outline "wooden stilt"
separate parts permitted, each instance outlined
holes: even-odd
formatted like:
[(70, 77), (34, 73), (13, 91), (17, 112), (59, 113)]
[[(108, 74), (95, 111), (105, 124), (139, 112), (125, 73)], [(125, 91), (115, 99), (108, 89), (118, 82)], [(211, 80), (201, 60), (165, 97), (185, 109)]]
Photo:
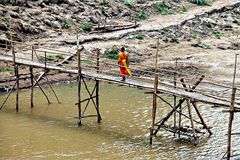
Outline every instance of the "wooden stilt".
[(154, 128), (156, 116), (157, 103), (157, 99), (158, 83), (158, 78), (159, 74), (155, 74), (154, 84), (154, 88), (153, 101), (152, 116), (152, 125), (150, 129), (150, 144), (152, 144), (152, 141)]
[(204, 121), (203, 118), (200, 113), (197, 107), (197, 106), (196, 102), (191, 102), (200, 120), (204, 127), (208, 132), (211, 136), (212, 134), (212, 133), (210, 129)]
[(231, 105), (230, 108), (229, 122), (228, 129), (228, 141), (227, 145), (228, 143), (227, 152), (227, 159), (229, 160), (231, 156), (231, 144), (232, 128), (232, 124), (234, 117), (234, 106), (235, 100), (236, 88), (234, 87), (232, 91)]
[(77, 78), (78, 84), (78, 105), (77, 103), (78, 107), (79, 118), (79, 122), (78, 125), (81, 125), (82, 116), (81, 113), (81, 92), (80, 94), (81, 90), (81, 55), (80, 50), (77, 51), (78, 63), (78, 80)]
[[(175, 66), (174, 79), (174, 88), (176, 88), (176, 83), (177, 79), (176, 75), (177, 65), (177, 58), (175, 62)], [(174, 129), (176, 129), (176, 112), (174, 112)], [(174, 105), (174, 109), (176, 106), (176, 98), (177, 98), (175, 94), (173, 97)], [(177, 132), (174, 132), (174, 137), (176, 133)]]
[[(181, 127), (181, 123), (182, 109), (182, 105), (180, 105), (179, 108), (179, 119), (178, 128), (182, 128)], [(180, 129), (179, 129), (178, 134), (178, 138), (180, 138)]]
[(236, 54), (235, 57), (234, 73), (233, 76), (232, 91), (231, 101), (230, 108), (229, 119), (228, 132), (228, 136), (227, 151), (227, 159), (230, 160), (231, 154), (231, 141), (232, 129), (232, 125), (234, 117), (234, 113), (235, 109), (234, 110), (235, 100), (236, 88), (235, 81), (236, 77), (237, 61), (237, 56), (240, 54)]
[(4, 105), (7, 101), (9, 97), (13, 91), (17, 83), (17, 82), (16, 80), (13, 86), (7, 96), (0, 108), (0, 111), (2, 109)]
[(54, 95), (56, 98), (59, 104), (60, 104), (60, 102), (58, 96), (57, 97), (56, 93), (53, 88), (50, 82), (49, 81), (47, 75), (46, 78), (45, 78), (47, 82), (47, 83), (54, 94)]
[[(96, 108), (98, 113), (100, 113), (99, 108), (99, 80), (96, 79)], [(100, 59), (99, 55), (100, 57), (100, 52), (98, 48), (97, 50), (97, 64), (96, 62), (97, 69), (97, 73), (99, 73), (99, 57)], [(99, 124), (101, 120), (101, 118), (98, 114), (97, 121)]]
[(186, 99), (184, 98), (182, 99), (180, 99), (179, 102), (174, 109), (170, 112), (162, 119), (160, 125), (159, 123), (158, 127), (153, 134), (156, 135), (159, 130), (163, 124), (167, 121), (176, 110), (177, 109), (179, 108)]
[(37, 81), (34, 76), (33, 78), (37, 83), (37, 84), (44, 95), (48, 102), (48, 104), (52, 104), (51, 103), (49, 99), (44, 91), (39, 83), (40, 82), (37, 82)]
[(16, 86), (16, 111), (20, 110), (19, 109), (19, 68), (18, 64), (16, 64), (15, 69), (16, 79), (17, 83)]
[(30, 74), (31, 78), (30, 76), (31, 86), (31, 107), (32, 109), (34, 105), (33, 104), (33, 97), (34, 87), (33, 74), (33, 68), (34, 67), (30, 66)]
[(196, 141), (196, 136), (194, 124), (192, 116), (192, 113), (190, 104), (189, 100), (185, 101), (187, 102), (188, 110), (191, 124), (193, 132), (193, 136)]
[[(34, 67), (30, 66), (30, 79), (31, 83), (30, 81), (31, 85), (31, 108), (33, 108), (34, 107), (33, 102), (33, 98), (34, 86), (33, 73), (33, 68)], [(32, 46), (32, 51), (31, 58), (33, 62), (33, 56), (34, 52), (33, 49), (34, 51), (34, 46)]]

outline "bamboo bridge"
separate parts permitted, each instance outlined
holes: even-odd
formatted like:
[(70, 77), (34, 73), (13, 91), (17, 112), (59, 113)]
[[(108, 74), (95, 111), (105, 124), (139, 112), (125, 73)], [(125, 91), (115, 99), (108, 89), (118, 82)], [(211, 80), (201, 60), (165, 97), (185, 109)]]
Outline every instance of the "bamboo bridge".
[[(235, 96), (240, 89), (236, 87), (235, 82), (232, 85), (222, 83), (209, 80), (203, 75), (197, 77), (193, 75), (191, 77), (187, 74), (181, 73), (176, 70), (177, 66), (177, 59), (174, 70), (167, 70), (172, 76), (172, 78), (163, 74), (166, 70), (158, 67), (158, 53), (157, 51), (155, 64), (148, 66), (142, 64), (140, 68), (137, 64), (130, 67), (134, 75), (123, 82), (120, 77), (118, 70), (119, 66), (115, 60), (111, 60), (102, 56), (99, 49), (95, 49), (95, 53), (85, 54), (81, 54), (81, 48), (74, 53), (41, 47), (37, 45), (33, 45), (25, 44), (13, 41), (5, 40), (5, 43), (0, 44), (0, 62), (4, 62), (13, 64), (15, 73), (14, 83), (4, 102), (1, 104), (0, 108), (1, 110), (11, 94), (15, 89), (16, 93), (16, 110), (19, 110), (19, 81), (25, 79), (29, 76), (31, 92), (31, 107), (34, 106), (33, 98), (34, 86), (38, 86), (43, 93), (49, 103), (51, 103), (44, 91), (39, 82), (41, 79), (45, 79), (59, 102), (57, 95), (53, 89), (48, 79), (48, 73), (51, 71), (56, 71), (60, 73), (77, 74), (78, 92), (78, 99), (75, 101), (78, 108), (78, 124), (81, 125), (83, 118), (92, 117), (97, 117), (98, 123), (102, 120), (100, 112), (99, 97), (99, 90), (100, 80), (132, 87), (146, 89), (146, 94), (153, 94), (152, 121), (150, 129), (150, 143), (160, 130), (165, 130), (181, 136), (186, 136), (191, 137), (195, 140), (207, 132), (211, 135), (212, 133), (209, 126), (208, 127), (198, 108), (198, 103), (205, 103), (212, 107), (225, 108), (224, 112), (230, 113), (229, 128), (228, 136), (229, 136), (228, 143), (231, 143), (231, 129), (233, 117), (235, 112), (240, 112), (240, 99)], [(161, 119), (157, 121), (157, 98), (166, 103), (172, 110)], [(90, 101), (96, 110), (96, 115), (85, 115), (85, 112), (89, 106)], [(89, 89), (86, 79), (91, 79), (96, 82), (93, 91)], [(82, 87), (85, 87), (90, 97), (86, 99), (82, 99), (81, 94)], [(160, 96), (166, 94), (173, 96), (173, 103), (169, 102)], [(20, 66), (29, 67), (29, 73), (20, 74)], [(186, 128), (182, 122), (182, 118), (187, 118), (191, 125)], [(166, 123), (170, 117), (174, 118), (173, 124)], [(5, 80), (1, 78), (0, 83), (9, 82), (10, 78)], [(33, 69), (38, 69), (37, 73), (42, 73), (37, 77)], [(193, 111), (198, 117), (197, 121), (193, 116)], [(227, 90), (223, 96), (222, 92)], [(187, 114), (182, 111), (187, 110)], [(230, 152), (229, 148), (226, 154)], [(236, 74), (236, 65), (235, 72)], [(158, 46), (159, 49), (159, 41)], [(235, 73), (234, 80), (235, 81)]]

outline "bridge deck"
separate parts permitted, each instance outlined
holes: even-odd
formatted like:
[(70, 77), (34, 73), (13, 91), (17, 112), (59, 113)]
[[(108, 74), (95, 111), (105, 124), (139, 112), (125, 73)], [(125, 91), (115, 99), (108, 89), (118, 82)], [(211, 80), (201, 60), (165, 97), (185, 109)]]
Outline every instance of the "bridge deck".
[[(159, 82), (158, 91), (161, 92), (172, 95), (174, 95), (190, 99), (197, 101), (202, 102), (213, 105), (217, 107), (228, 107), (231, 105), (230, 104), (229, 100), (212, 97), (200, 93), (192, 92), (188, 92), (182, 89), (174, 88), (173, 86), (169, 86), (163, 83)], [(151, 90), (154, 88), (153, 83), (145, 82), (138, 80), (134, 80), (128, 79), (124, 82), (121, 81), (121, 78), (114, 76), (108, 75), (101, 73), (94, 73), (87, 71), (82, 70), (82, 76), (100, 80), (105, 81), (107, 81), (124, 85), (133, 86)], [(38, 68), (45, 68), (45, 64), (43, 63), (33, 61), (24, 59), (16, 58), (16, 63), (21, 65), (32, 66)], [(75, 69), (71, 69), (59, 66), (47, 64), (46, 69), (52, 70), (56, 70), (60, 72), (66, 73), (77, 74), (79, 70)], [(1, 55), (0, 56), (0, 61), (11, 62), (13, 62), (13, 58), (11, 56)], [(235, 107), (240, 110), (240, 103), (236, 102)]]

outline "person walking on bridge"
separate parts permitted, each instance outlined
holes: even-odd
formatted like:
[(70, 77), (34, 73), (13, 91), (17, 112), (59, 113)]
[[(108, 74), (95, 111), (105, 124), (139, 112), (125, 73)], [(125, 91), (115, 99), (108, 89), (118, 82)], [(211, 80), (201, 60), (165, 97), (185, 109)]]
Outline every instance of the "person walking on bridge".
[(123, 47), (122, 47), (118, 55), (118, 63), (120, 67), (120, 74), (122, 77), (122, 81), (125, 81), (126, 80), (126, 76), (130, 76), (132, 75), (130, 69), (128, 68), (129, 64), (128, 54), (125, 52), (125, 48)]

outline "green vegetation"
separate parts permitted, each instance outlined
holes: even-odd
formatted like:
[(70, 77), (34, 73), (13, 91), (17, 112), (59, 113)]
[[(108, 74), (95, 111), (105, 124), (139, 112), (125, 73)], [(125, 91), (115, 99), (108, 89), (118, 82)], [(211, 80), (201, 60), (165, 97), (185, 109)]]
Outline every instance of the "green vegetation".
[(47, 61), (58, 62), (64, 59), (63, 55), (47, 55), (46, 59), (47, 57)]
[(105, 54), (107, 58), (112, 59), (117, 59), (119, 51), (117, 47), (118, 46), (113, 45), (115, 46), (111, 46), (113, 47), (105, 51)]
[(87, 22), (82, 24), (81, 23), (80, 28), (83, 30), (89, 32), (91, 31), (93, 26), (92, 23)]
[(14, 68), (10, 67), (0, 66), (0, 72), (8, 72), (13, 73), (14, 72)]
[(174, 14), (173, 13), (173, 11), (167, 6), (163, 3), (158, 3), (154, 4), (154, 9), (158, 12), (164, 15)]
[(215, 31), (214, 30), (213, 35), (218, 39), (219, 39), (225, 34), (223, 32)]
[(206, 5), (210, 5), (210, 0), (189, 0), (189, 2), (199, 5), (203, 6)]
[(148, 18), (149, 16), (147, 12), (145, 10), (141, 9), (136, 16), (136, 20), (144, 20)]
[(136, 39), (143, 40), (144, 39), (144, 35), (140, 34), (139, 34), (135, 36)]
[(64, 22), (64, 26), (65, 28), (69, 28), (75, 24), (73, 20), (71, 19), (66, 19)]
[(170, 30), (170, 28), (168, 27), (166, 27), (161, 30), (164, 32), (169, 32)]
[(192, 33), (191, 36), (193, 39), (197, 39), (197, 34), (196, 33)]
[(171, 39), (173, 43), (179, 43), (179, 40), (177, 36), (173, 35), (172, 37), (171, 35)]
[(124, 4), (128, 6), (133, 6), (135, 4), (135, 0), (124, 0)]
[(188, 12), (188, 8), (184, 6), (182, 7), (178, 10), (179, 13), (183, 13)]

